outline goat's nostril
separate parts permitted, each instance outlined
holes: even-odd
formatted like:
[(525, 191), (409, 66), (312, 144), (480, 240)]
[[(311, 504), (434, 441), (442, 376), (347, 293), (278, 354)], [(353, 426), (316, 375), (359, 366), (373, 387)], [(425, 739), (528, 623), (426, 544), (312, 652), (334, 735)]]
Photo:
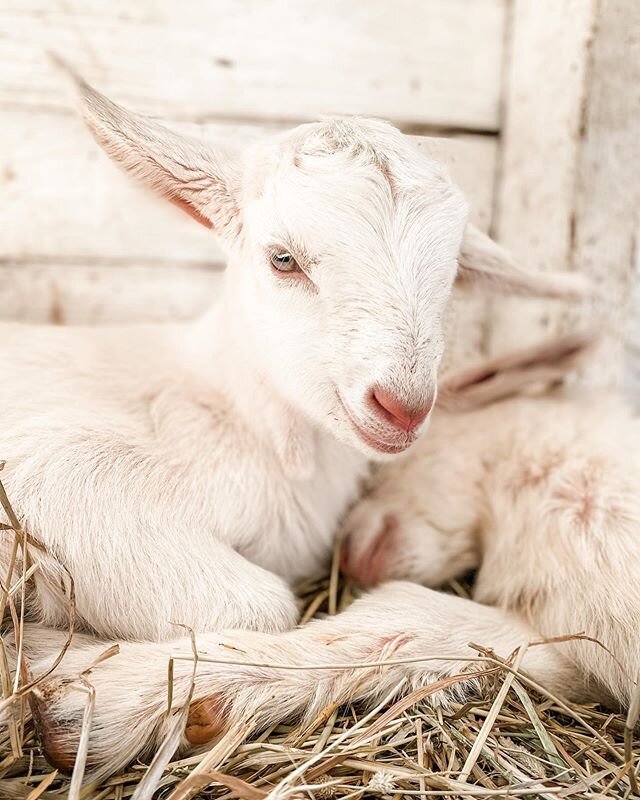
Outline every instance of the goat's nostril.
[(435, 398), (435, 393), (431, 391), (422, 404), (409, 404), (382, 388), (376, 387), (371, 391), (371, 406), (376, 413), (392, 424), (408, 432), (419, 426), (427, 417), (433, 406)]

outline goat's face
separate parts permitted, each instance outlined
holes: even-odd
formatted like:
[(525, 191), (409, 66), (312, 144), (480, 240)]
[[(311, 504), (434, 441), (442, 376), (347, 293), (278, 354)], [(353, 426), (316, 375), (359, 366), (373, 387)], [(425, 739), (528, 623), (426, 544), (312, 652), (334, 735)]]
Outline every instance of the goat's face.
[(409, 140), (388, 124), (367, 120), (342, 120), (306, 125), (243, 150), (227, 143), (211, 143), (180, 135), (151, 120), (121, 108), (75, 77), (80, 97), (80, 112), (97, 140), (116, 161), (216, 232), (229, 251), (231, 274), (227, 286), (268, 381), (294, 407), (368, 455), (397, 453), (410, 446), (424, 426), (436, 396), (436, 373), (443, 350), (442, 319), (455, 275), (478, 279), (504, 291), (573, 298), (584, 296), (586, 285), (570, 276), (535, 277), (515, 267), (508, 254), (470, 225), (465, 228), (468, 207), (440, 165), (417, 152)]
[(237, 249), (233, 247), (231, 291), (236, 287), (244, 299), (247, 325), (271, 381), (290, 402), (341, 438), (369, 454), (397, 453), (409, 446), (423, 429), (435, 399), (437, 368), (443, 352), (442, 319), (457, 269), (457, 260), (467, 216), (467, 205), (440, 165), (425, 158), (404, 135), (385, 123), (364, 121), (335, 121), (301, 127), (270, 145), (261, 147), (251, 156), (244, 171), (241, 201), (242, 231)]

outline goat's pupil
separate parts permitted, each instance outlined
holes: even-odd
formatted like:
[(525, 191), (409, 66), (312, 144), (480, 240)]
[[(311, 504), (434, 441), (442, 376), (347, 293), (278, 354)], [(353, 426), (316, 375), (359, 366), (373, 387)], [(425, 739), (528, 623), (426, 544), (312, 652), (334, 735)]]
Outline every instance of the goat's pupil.
[(277, 269), (284, 272), (288, 272), (295, 271), (297, 267), (294, 257), (289, 252), (282, 252), (278, 253), (276, 252), (271, 257), (272, 264)]

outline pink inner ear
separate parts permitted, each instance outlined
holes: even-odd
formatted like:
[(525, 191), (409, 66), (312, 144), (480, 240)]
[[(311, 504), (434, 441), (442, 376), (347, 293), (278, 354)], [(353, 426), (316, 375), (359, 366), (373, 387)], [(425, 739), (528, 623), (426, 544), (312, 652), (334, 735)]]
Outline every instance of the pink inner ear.
[(184, 211), (202, 225), (210, 229), (213, 229), (213, 224), (209, 219), (205, 217), (191, 205), (186, 201), (180, 198), (173, 196), (169, 196), (168, 199), (175, 205)]

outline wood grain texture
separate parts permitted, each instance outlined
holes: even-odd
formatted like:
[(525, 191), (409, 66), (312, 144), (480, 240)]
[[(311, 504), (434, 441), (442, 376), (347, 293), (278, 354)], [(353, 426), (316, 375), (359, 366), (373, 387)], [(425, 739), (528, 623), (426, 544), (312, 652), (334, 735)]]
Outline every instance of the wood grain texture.
[[(102, 259), (191, 264), (221, 264), (222, 256), (211, 233), (168, 204), (157, 199), (121, 172), (102, 152), (77, 119), (44, 112), (15, 111), (0, 111), (0, 190), (2, 197), (2, 233), (0, 237), (0, 261), (41, 261), (51, 257), (88, 263)], [(476, 222), (487, 227), (492, 206), (496, 145), (494, 137), (467, 136), (453, 139), (417, 139), (418, 145), (449, 164), (453, 176), (471, 199)], [(200, 129), (206, 137), (256, 135), (255, 127), (207, 125)]]
[[(453, 177), (466, 192), (472, 207), (471, 219), (483, 230), (488, 231), (492, 221), (497, 149), (497, 140), (492, 137), (465, 137), (461, 140), (423, 137), (417, 140), (418, 147), (427, 151), (433, 156), (448, 164)], [(486, 354), (490, 317), (489, 297), (481, 292), (455, 291), (449, 308), (445, 326), (447, 345), (442, 370), (464, 367)], [(458, 146), (451, 146), (454, 141)]]
[[(596, 285), (597, 295), (593, 310), (605, 327), (606, 340), (599, 357), (584, 378), (594, 385), (619, 386), (624, 378), (625, 352), (633, 325), (632, 290), (638, 279), (635, 262), (638, 216), (640, 209), (640, 4), (635, 0), (601, 0), (597, 32), (593, 43), (588, 95), (584, 112), (573, 228), (572, 267), (588, 274)], [(565, 327), (585, 318), (588, 313), (565, 315)]]
[[(500, 241), (528, 268), (541, 271), (567, 269), (571, 259), (572, 237), (572, 218), (575, 202), (580, 132), (586, 89), (589, 49), (596, 22), (596, 0), (570, 0), (560, 3), (550, 0), (532, 3), (528, 0), (514, 0), (506, 91), (495, 230)], [(549, 328), (561, 309), (542, 302), (503, 299), (492, 305), (491, 351), (500, 351), (514, 338), (524, 346), (529, 345)]]
[(57, 264), (32, 262), (28, 264), (5, 264), (0, 267), (0, 319), (34, 323), (94, 325), (191, 319), (212, 305), (218, 294), (223, 271), (156, 265), (136, 266), (105, 262), (99, 265), (82, 265), (62, 262)]
[(39, 261), (47, 258), (92, 261), (105, 259), (171, 263), (212, 263), (220, 261), (220, 254), (211, 233), (194, 222), (170, 204), (162, 201), (135, 183), (105, 156), (78, 119), (44, 112), (37, 114), (26, 111), (0, 111), (0, 184), (2, 188), (3, 231), (0, 237), (0, 260)]
[(397, 0), (391, 6), (387, 0), (191, 0), (187, 4), (166, 0), (133, 3), (128, 0), (66, 0), (65, 4), (44, 0), (4, 0), (0, 16), (0, 108), (67, 109), (62, 83), (47, 62), (44, 51), (51, 48), (71, 61), (84, 76), (119, 101), (155, 115), (199, 121), (223, 117), (295, 120), (313, 118), (322, 113), (369, 114), (406, 122), (474, 130), (497, 130), (505, 11), (503, 0)]
[(496, 228), (499, 238), (529, 267), (540, 269), (579, 269), (593, 278), (599, 291), (595, 302), (580, 308), (552, 307), (548, 304), (514, 301), (493, 304), (491, 349), (504, 349), (505, 343), (528, 343), (549, 331), (585, 324), (602, 324), (607, 330), (606, 340), (584, 381), (597, 386), (619, 385), (622, 377), (624, 332), (627, 328), (634, 242), (640, 195), (640, 5), (634, 0), (569, 0), (565, 2), (516, 0), (505, 126)]
[(633, 270), (631, 281), (630, 304), (630, 312), (625, 331), (624, 388), (627, 396), (631, 401), (635, 410), (640, 412), (640, 213), (637, 221), (634, 248)]

